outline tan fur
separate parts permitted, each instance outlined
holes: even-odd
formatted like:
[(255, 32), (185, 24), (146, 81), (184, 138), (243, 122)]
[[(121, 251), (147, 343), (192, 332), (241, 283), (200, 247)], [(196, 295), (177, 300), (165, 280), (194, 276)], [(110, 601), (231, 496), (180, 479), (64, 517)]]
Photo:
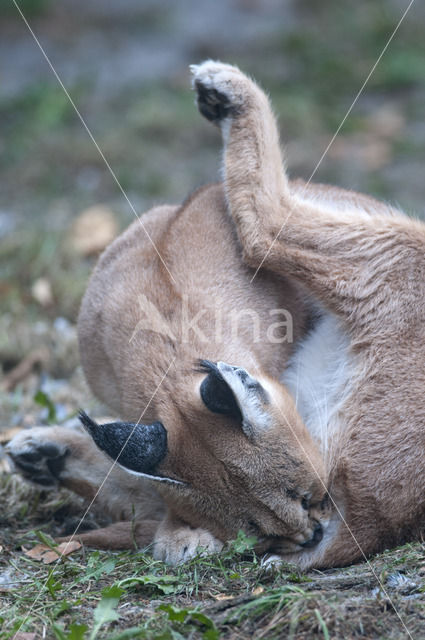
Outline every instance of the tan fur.
[[(160, 466), (160, 474), (186, 482), (184, 486), (154, 484), (167, 509), (156, 537), (155, 555), (174, 563), (196, 553), (197, 544), (215, 551), (242, 529), (259, 537), (259, 550), (270, 550), (305, 567), (340, 565), (420, 535), (425, 523), (424, 412), (423, 408), (425, 341), (423, 322), (425, 293), (425, 226), (366, 196), (331, 187), (289, 182), (284, 172), (275, 122), (268, 101), (262, 91), (236, 68), (209, 61), (194, 69), (197, 85), (218, 92), (232, 108), (220, 123), (225, 143), (224, 184), (202, 188), (180, 207), (160, 207), (143, 216), (144, 224), (172, 275), (172, 279), (137, 221), (111, 245), (99, 261), (84, 297), (79, 322), (81, 357), (92, 390), (127, 421), (162, 421), (168, 432), (168, 454)], [(296, 409), (294, 400), (279, 379), (293, 350), (291, 343), (271, 344), (266, 335), (270, 309), (286, 308), (294, 319), (295, 348), (306, 333), (315, 302), (340, 319), (349, 339), (353, 371), (338, 416), (339, 427), (326, 448), (309, 433)], [(210, 412), (201, 401), (198, 388), (204, 376), (193, 367), (199, 357), (244, 366), (269, 391), (272, 402), (266, 409), (270, 426), (249, 439), (230, 419)], [(132, 501), (136, 491), (140, 524), (163, 504), (145, 481), (115, 468), (111, 492), (120, 504)], [(66, 462), (94, 456), (88, 483), (95, 489), (110, 464), (84, 434)], [(230, 341), (230, 309), (253, 309), (261, 319), (259, 342), (253, 341), (250, 322)], [(159, 310), (173, 337), (146, 329), (140, 295)], [(208, 340), (191, 331), (189, 341), (181, 338), (181, 320), (190, 309), (191, 317), (203, 312), (197, 325)], [(322, 541), (308, 549), (299, 546), (310, 540), (318, 520), (326, 528)], [(64, 431), (45, 432), (40, 438), (62, 443)], [(222, 333), (218, 337), (214, 317), (216, 307), (222, 308)], [(301, 499), (311, 493), (310, 510), (302, 509)], [(11, 444), (15, 452), (24, 446), (23, 440)], [(328, 490), (332, 500), (323, 501)], [(82, 494), (90, 491), (74, 486)]]

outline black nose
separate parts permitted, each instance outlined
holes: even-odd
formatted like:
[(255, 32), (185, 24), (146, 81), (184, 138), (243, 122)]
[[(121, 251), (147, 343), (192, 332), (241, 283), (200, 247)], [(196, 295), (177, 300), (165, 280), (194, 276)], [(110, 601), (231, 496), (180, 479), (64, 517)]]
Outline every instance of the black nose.
[(313, 547), (319, 543), (322, 540), (323, 536), (323, 529), (322, 525), (318, 522), (315, 527), (312, 538), (306, 542), (301, 545), (302, 547), (307, 548)]

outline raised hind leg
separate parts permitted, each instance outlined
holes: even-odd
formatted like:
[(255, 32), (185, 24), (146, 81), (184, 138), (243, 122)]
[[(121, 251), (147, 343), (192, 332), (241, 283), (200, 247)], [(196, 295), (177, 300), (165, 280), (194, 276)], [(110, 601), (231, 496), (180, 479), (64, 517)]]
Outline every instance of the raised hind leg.
[(244, 258), (254, 269), (265, 268), (297, 279), (328, 309), (344, 318), (356, 331), (371, 330), (382, 324), (382, 314), (388, 316), (388, 301), (396, 293), (398, 306), (409, 306), (409, 299), (417, 294), (404, 283), (414, 280), (424, 290), (425, 270), (423, 256), (425, 237), (423, 225), (394, 212), (381, 204), (360, 195), (357, 199), (347, 192), (346, 200), (332, 205), (332, 190), (312, 189), (293, 188), (286, 177), (279, 142), (277, 126), (267, 98), (258, 86), (235, 67), (211, 61), (192, 67), (200, 112), (221, 128), (224, 144), (223, 176), (228, 204), (242, 245)]

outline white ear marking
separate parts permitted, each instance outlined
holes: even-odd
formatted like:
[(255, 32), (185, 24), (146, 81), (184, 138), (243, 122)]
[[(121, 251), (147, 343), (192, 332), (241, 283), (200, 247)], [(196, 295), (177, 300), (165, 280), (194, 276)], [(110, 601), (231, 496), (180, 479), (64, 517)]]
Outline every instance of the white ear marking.
[(218, 362), (217, 366), (222, 376), (232, 391), (242, 414), (243, 421), (242, 426), (245, 433), (248, 437), (252, 437), (256, 433), (266, 430), (270, 425), (270, 417), (264, 409), (263, 404), (267, 397), (267, 393), (257, 380), (251, 377), (247, 371), (240, 367), (235, 367), (222, 362)]

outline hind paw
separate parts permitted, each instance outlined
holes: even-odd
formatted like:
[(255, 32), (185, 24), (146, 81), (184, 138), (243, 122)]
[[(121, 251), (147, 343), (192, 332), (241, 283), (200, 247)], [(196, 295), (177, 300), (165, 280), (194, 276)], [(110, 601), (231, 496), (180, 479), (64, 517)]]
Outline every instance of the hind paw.
[(190, 69), (193, 75), (192, 85), (197, 92), (197, 104), (202, 115), (212, 122), (217, 123), (229, 117), (237, 115), (242, 111), (246, 93), (246, 89), (250, 82), (246, 76), (236, 67), (216, 61), (208, 60), (198, 65), (191, 65)]

